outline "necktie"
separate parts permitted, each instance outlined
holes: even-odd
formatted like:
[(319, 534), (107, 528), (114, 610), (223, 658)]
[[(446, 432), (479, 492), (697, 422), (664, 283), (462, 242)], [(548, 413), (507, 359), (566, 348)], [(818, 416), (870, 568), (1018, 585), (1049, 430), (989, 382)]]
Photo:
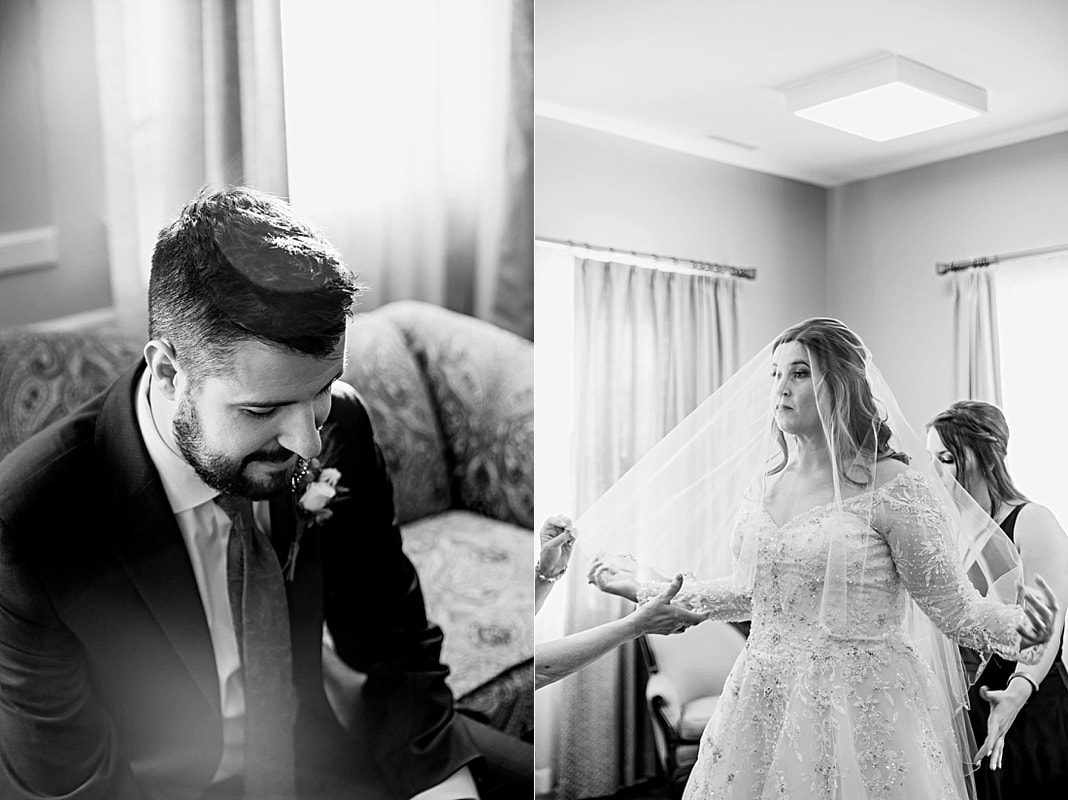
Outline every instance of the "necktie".
[(251, 500), (221, 494), (215, 501), (231, 520), (227, 557), (227, 575), (232, 614), (243, 666), (245, 707), (245, 797), (269, 800), (295, 797), (293, 727), (296, 705), (292, 674), (292, 660), (288, 611), (284, 583), (278, 559), (268, 538), (253, 522)]

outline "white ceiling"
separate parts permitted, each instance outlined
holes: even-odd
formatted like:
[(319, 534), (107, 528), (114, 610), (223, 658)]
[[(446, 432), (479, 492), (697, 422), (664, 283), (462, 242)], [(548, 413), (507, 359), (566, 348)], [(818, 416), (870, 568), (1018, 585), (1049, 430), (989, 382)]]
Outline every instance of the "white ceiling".
[[(1068, 0), (535, 0), (535, 110), (539, 116), (558, 119), (716, 160), (828, 187), (1068, 130)], [(882, 143), (873, 142), (790, 115), (781, 88), (805, 78), (885, 52), (897, 53), (987, 90), (988, 113), (976, 119)]]

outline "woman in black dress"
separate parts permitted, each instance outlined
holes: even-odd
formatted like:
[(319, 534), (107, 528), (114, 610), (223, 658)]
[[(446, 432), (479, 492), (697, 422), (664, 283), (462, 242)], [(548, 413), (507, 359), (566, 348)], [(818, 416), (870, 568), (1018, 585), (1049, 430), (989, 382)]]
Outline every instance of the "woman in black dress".
[[(974, 774), (979, 800), (1063, 798), (1068, 787), (1068, 680), (1061, 646), (1065, 611), (1061, 608), (1047, 652), (1038, 664), (1027, 666), (993, 657), (970, 690), (970, 716), (980, 756), (991, 756)], [(994, 405), (977, 401), (959, 401), (935, 417), (928, 425), (928, 451), (945, 469), (998, 523), (1019, 549), (1026, 580), (1039, 568), (1059, 598), (1068, 597), (1068, 537), (1048, 508), (1030, 501), (1015, 487), (1005, 465), (1009, 432), (1003, 413)]]

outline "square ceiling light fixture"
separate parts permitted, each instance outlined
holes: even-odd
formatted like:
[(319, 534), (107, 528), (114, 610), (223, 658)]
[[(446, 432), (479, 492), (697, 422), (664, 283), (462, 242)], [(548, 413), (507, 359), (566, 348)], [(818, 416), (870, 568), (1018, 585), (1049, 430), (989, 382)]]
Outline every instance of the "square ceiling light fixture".
[(785, 87), (789, 110), (798, 116), (878, 142), (886, 141), (977, 117), (988, 109), (986, 90), (901, 56), (888, 54)]

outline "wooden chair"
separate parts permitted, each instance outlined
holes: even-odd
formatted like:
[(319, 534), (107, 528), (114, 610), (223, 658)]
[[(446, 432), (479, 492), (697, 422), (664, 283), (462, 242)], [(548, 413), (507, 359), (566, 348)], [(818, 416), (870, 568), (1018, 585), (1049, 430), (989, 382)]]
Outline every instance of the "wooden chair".
[(658, 762), (665, 778), (667, 798), (680, 798), (696, 759), (701, 735), (716, 706), (728, 675), (745, 643), (745, 636), (733, 625), (723, 622), (707, 621), (683, 633), (667, 636), (651, 635), (638, 638), (639, 646), (650, 676), (646, 688), (646, 701), (652, 720)]

